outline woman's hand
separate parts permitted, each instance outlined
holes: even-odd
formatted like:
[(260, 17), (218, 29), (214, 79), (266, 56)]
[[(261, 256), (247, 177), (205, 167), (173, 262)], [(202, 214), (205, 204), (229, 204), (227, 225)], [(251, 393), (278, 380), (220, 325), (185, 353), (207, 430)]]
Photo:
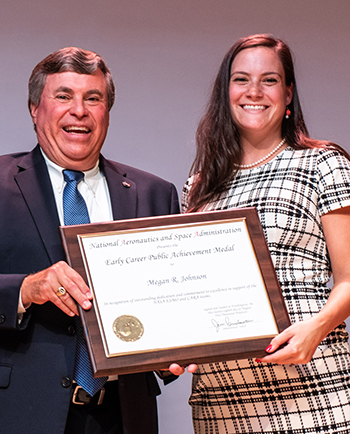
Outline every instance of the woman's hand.
[(310, 362), (315, 352), (317, 347), (327, 334), (320, 325), (317, 315), (307, 320), (295, 323), (274, 338), (266, 349), (266, 353), (274, 353), (256, 360), (263, 362), (282, 364), (304, 364)]

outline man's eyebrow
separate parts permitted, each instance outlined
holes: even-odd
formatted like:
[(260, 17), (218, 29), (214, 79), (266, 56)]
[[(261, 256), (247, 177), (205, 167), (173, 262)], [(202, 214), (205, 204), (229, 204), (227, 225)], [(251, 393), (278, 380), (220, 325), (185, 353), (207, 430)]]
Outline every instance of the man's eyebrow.
[(74, 91), (72, 89), (64, 86), (61, 86), (57, 88), (56, 91), (56, 92), (60, 92), (71, 93)]
[(88, 95), (95, 94), (99, 95), (99, 96), (103, 97), (103, 93), (98, 89), (92, 89), (86, 92)]
[[(61, 86), (56, 89), (56, 92), (63, 92), (71, 94), (74, 93), (74, 90), (68, 87), (64, 86)], [(98, 89), (91, 89), (86, 92), (87, 96), (88, 95), (96, 94), (102, 97), (103, 97), (103, 93)]]

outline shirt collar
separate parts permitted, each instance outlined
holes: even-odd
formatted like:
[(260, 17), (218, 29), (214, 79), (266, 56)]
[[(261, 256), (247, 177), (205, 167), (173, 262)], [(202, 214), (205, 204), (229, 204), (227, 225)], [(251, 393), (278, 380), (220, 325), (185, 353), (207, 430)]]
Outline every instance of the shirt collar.
[[(61, 167), (49, 159), (43, 150), (40, 148), (45, 161), (48, 168), (49, 173), (53, 187), (57, 189), (60, 194), (63, 190), (65, 183), (63, 173), (64, 168)], [(89, 189), (95, 195), (96, 190), (99, 182), (102, 177), (99, 167), (99, 161), (97, 161), (96, 165), (91, 169), (87, 171), (83, 171), (84, 175), (84, 181), (87, 185)]]

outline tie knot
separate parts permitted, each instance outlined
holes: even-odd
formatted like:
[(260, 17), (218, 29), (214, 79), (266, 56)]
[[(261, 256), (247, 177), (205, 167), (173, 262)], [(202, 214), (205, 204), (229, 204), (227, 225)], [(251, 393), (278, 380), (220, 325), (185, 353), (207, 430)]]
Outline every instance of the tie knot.
[(69, 170), (65, 169), (67, 170), (63, 170), (64, 181), (65, 180), (68, 184), (68, 182), (72, 182), (74, 181), (78, 183), (84, 178), (84, 173), (80, 171)]

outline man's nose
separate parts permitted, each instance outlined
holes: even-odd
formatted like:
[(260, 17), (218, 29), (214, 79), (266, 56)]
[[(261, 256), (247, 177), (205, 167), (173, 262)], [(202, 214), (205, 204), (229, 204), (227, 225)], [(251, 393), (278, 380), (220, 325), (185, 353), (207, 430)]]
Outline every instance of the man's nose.
[(85, 116), (87, 112), (85, 103), (83, 99), (77, 98), (73, 98), (71, 103), (70, 110), (70, 114), (79, 118), (81, 118)]

